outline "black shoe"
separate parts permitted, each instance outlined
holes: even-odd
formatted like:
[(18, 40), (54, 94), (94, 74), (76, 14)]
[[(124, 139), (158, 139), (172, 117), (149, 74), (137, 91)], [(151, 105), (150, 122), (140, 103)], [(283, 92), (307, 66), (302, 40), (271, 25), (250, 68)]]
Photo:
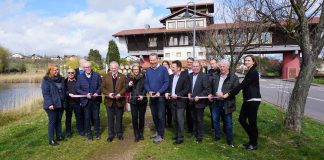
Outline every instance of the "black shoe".
[(60, 137), (59, 138), (58, 136), (57, 141), (63, 141), (64, 139), (62, 136)]
[(251, 145), (251, 144), (247, 146), (246, 147), (245, 149), (249, 151), (253, 150), (257, 150), (257, 146)]
[(175, 137), (172, 137), (172, 140), (177, 140), (177, 139), (176, 135)]
[(107, 140), (108, 142), (112, 142), (114, 138), (112, 137), (108, 137)]
[(87, 136), (88, 140), (93, 140), (93, 137), (91, 136)]
[(55, 142), (57, 141), (51, 140), (49, 142), (50, 145), (55, 146), (59, 145), (59, 143)]
[(176, 140), (176, 141), (172, 143), (175, 145), (181, 144), (185, 141), (182, 140)]
[(214, 137), (214, 141), (219, 141), (220, 139), (220, 137)]
[(96, 135), (96, 139), (98, 140), (102, 137), (100, 135)]
[(196, 141), (198, 143), (202, 143), (202, 138), (197, 138)]
[(66, 138), (71, 138), (72, 136), (72, 134), (71, 133), (67, 133), (66, 136)]
[(119, 136), (118, 138), (119, 140), (123, 140), (124, 139), (123, 136)]
[(135, 138), (134, 141), (135, 142), (139, 142), (139, 138)]

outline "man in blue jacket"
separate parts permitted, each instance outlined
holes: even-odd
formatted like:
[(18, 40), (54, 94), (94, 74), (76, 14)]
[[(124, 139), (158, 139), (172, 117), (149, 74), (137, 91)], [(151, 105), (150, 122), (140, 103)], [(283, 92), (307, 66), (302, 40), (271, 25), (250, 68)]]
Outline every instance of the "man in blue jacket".
[(82, 107), (84, 107), (85, 121), (85, 131), (89, 140), (93, 140), (91, 129), (91, 116), (92, 116), (94, 123), (94, 130), (96, 138), (96, 139), (100, 139), (100, 123), (99, 112), (101, 100), (101, 97), (97, 96), (101, 94), (101, 81), (102, 83), (101, 77), (97, 72), (93, 72), (91, 68), (91, 63), (86, 61), (83, 65), (83, 66), (85, 73), (86, 74), (79, 75), (77, 79), (76, 88), (77, 93), (81, 95), (86, 95), (86, 97), (80, 98), (80, 102)]
[(156, 130), (156, 134), (152, 136), (154, 144), (155, 143), (159, 143), (163, 140), (164, 136), (165, 120), (165, 103), (164, 94), (168, 88), (169, 82), (169, 74), (166, 68), (158, 63), (158, 55), (154, 53), (149, 56), (150, 64), (151, 65), (147, 70), (145, 80), (145, 88), (148, 93), (149, 91), (150, 97), (150, 106), (152, 115)]

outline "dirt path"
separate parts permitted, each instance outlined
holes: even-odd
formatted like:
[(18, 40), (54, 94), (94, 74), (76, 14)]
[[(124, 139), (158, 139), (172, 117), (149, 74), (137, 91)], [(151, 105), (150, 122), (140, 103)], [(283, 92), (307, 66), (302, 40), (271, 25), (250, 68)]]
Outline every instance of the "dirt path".
[[(99, 150), (93, 153), (88, 159), (91, 160), (104, 160), (108, 159), (113, 160), (131, 160), (137, 152), (137, 151), (141, 149), (144, 145), (143, 141), (141, 141), (137, 143), (134, 142), (134, 138), (132, 125), (131, 123), (129, 124), (125, 124), (124, 123), (126, 132), (124, 132), (124, 140), (120, 141), (116, 137), (113, 142), (109, 143), (107, 141), (107, 145)], [(147, 107), (147, 109), (145, 117), (145, 123), (144, 136), (146, 141), (149, 138), (150, 134), (150, 128), (153, 124), (151, 113), (149, 107)]]

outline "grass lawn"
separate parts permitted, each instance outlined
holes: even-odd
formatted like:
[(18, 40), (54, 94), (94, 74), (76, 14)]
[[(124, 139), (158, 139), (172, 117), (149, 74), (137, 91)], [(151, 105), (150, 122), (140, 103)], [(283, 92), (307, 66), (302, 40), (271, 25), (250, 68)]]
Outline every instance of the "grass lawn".
[(312, 82), (313, 83), (320, 84), (324, 85), (324, 78), (314, 78)]
[[(303, 132), (300, 134), (293, 133), (285, 130), (283, 126), (283, 113), (270, 105), (264, 103), (260, 106), (258, 122), (259, 130), (259, 146), (258, 150), (250, 152), (241, 149), (241, 145), (247, 141), (247, 137), (242, 128), (237, 121), (240, 108), (241, 101), (238, 101), (238, 110), (233, 114), (234, 132), (234, 140), (235, 148), (229, 148), (226, 144), (224, 136), (220, 141), (216, 142), (212, 141), (212, 132), (210, 128), (209, 108), (205, 110), (205, 137), (202, 144), (195, 143), (193, 138), (188, 134), (186, 134), (184, 144), (177, 146), (173, 145), (171, 138), (173, 133), (171, 129), (166, 129), (166, 140), (159, 144), (153, 144), (149, 137), (155, 131), (146, 129), (145, 134), (145, 140), (138, 143), (131, 142), (129, 146), (117, 147), (119, 155), (126, 154), (131, 147), (134, 153), (134, 159), (233, 159), (324, 159), (324, 125), (306, 118), (303, 123)], [(53, 147), (47, 144), (47, 118), (46, 114), (42, 109), (35, 111), (35, 113), (29, 116), (25, 116), (18, 120), (11, 122), (0, 127), (0, 159), (70, 159), (96, 159), (97, 154), (106, 154), (105, 159), (114, 159), (108, 153), (117, 149), (115, 145), (122, 144), (118, 140), (111, 143), (106, 142), (107, 134), (107, 120), (105, 107), (101, 106), (101, 123), (102, 139), (99, 140), (89, 141), (80, 136), (74, 134), (72, 138), (60, 143), (59, 147)], [(131, 121), (129, 112), (124, 114), (124, 121), (125, 137), (130, 136), (132, 141), (132, 130), (130, 125)], [(75, 133), (75, 121), (73, 118), (73, 127)]]

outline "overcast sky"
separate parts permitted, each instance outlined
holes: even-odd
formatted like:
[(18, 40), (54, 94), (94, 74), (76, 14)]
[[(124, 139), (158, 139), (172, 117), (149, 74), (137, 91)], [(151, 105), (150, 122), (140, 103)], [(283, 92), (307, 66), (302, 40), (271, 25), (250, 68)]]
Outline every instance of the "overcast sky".
[[(98, 49), (103, 57), (106, 56), (109, 40), (113, 39), (112, 34), (124, 29), (143, 28), (146, 23), (154, 27), (161, 27), (159, 19), (171, 13), (166, 7), (174, 5), (187, 4), (188, 0), (0, 0), (0, 45), (15, 53), (31, 54), (36, 53), (42, 55), (54, 55), (75, 54), (81, 56), (87, 55), (90, 49)], [(127, 55), (125, 46), (118, 45), (123, 58)], [(195, 2), (213, 2), (213, 0), (200, 0)]]

